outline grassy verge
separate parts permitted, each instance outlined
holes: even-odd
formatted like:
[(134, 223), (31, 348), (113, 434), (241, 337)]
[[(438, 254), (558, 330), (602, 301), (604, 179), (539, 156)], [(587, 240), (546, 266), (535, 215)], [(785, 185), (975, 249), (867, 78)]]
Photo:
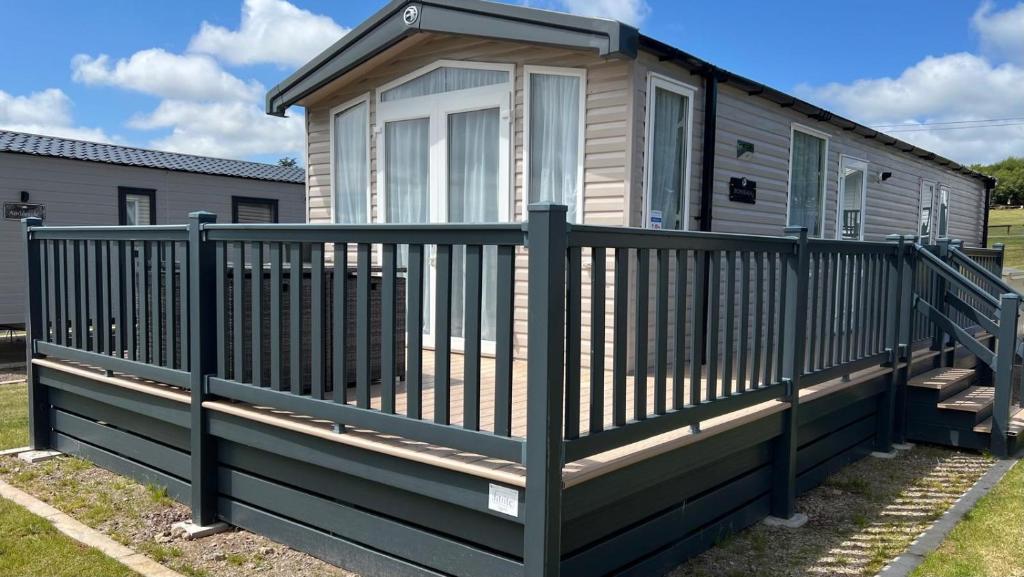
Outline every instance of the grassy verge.
[(0, 385), (0, 450), (23, 446), (28, 443), (27, 387), (24, 383)]
[(1009, 209), (1005, 210), (990, 210), (989, 215), (989, 225), (1012, 225), (1008, 236), (1005, 229), (995, 228), (989, 230), (989, 246), (1002, 242), (1005, 246), (1005, 266), (1024, 270), (1024, 210), (1018, 209)]
[(1024, 536), (1024, 466), (1017, 464), (991, 492), (980, 500), (976, 505), (953, 530), (939, 549), (927, 556), (923, 562), (912, 575), (916, 577), (935, 576), (1024, 575), (1024, 558), (1021, 553)]
[(65, 577), (116, 577), (138, 575), (131, 570), (96, 550), (83, 546), (57, 531), (49, 522), (8, 501), (0, 499), (0, 577)]

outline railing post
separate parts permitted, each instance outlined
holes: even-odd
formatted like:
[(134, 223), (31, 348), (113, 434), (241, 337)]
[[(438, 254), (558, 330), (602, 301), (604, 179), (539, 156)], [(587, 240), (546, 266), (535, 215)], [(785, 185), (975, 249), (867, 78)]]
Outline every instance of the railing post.
[(773, 478), (771, 500), (771, 517), (798, 523), (795, 510), (797, 463), (798, 412), (800, 384), (803, 371), (807, 320), (802, 312), (807, 301), (809, 278), (809, 247), (806, 227), (786, 227), (785, 234), (796, 236), (795, 253), (785, 260), (786, 292), (782, 297), (786, 299), (786, 316), (783, 320), (783, 336), (780, 345), (784, 347), (782, 376), (787, 388), (787, 395), (790, 406), (783, 414), (782, 433), (776, 442), (773, 458)]
[[(932, 304), (941, 314), (948, 316), (948, 308), (946, 304), (947, 284), (946, 280), (942, 276), (937, 276), (935, 297), (938, 301)], [(939, 360), (940, 366), (945, 366), (948, 364), (945, 354), (942, 353), (946, 345), (948, 340), (947, 336), (937, 324), (934, 328), (932, 342), (932, 349), (940, 351)], [(937, 242), (938, 252), (937, 256), (944, 262), (949, 264), (949, 254), (950, 238), (940, 238)]]
[(529, 293), (528, 297), (527, 436), (525, 452), (526, 488), (524, 545), (525, 575), (532, 577), (557, 577), (560, 572), (561, 548), (560, 542), (563, 453), (563, 399), (566, 248), (567, 244), (566, 206), (547, 203), (530, 205), (527, 231)]
[(894, 272), (899, 277), (899, 290), (897, 296), (897, 314), (895, 318), (896, 330), (896, 361), (894, 368), (896, 388), (893, 435), (892, 442), (902, 444), (906, 442), (907, 404), (907, 388), (913, 359), (913, 348), (914, 301), (916, 286), (917, 255), (916, 248), (917, 235), (907, 235), (902, 237), (903, 245), (897, 257), (897, 268)]
[(189, 344), (190, 348), (191, 426), (190, 436), (191, 458), (191, 497), (192, 521), (195, 525), (206, 526), (215, 522), (217, 517), (216, 458), (213, 445), (208, 435), (208, 419), (202, 405), (206, 395), (206, 376), (216, 372), (217, 357), (215, 252), (213, 243), (204, 242), (202, 228), (204, 224), (216, 222), (216, 215), (206, 212), (195, 212), (189, 214), (189, 280), (188, 295), (190, 322)]
[(994, 382), (995, 386), (991, 434), (991, 452), (1002, 459), (1008, 456), (1007, 432), (1009, 427), (1012, 392), (1012, 373), (1017, 337), (1018, 310), (1020, 302), (1020, 296), (1014, 293), (1007, 293), (1000, 296), (999, 325)]
[(899, 377), (901, 354), (899, 340), (901, 333), (901, 322), (904, 317), (902, 313), (903, 302), (901, 297), (904, 279), (902, 278), (905, 243), (904, 237), (900, 235), (890, 235), (886, 239), (894, 244), (894, 249), (888, 260), (889, 273), (885, 299), (893, 309), (885, 326), (885, 347), (888, 352), (892, 371), (887, 377), (885, 390), (879, 400), (879, 407), (876, 422), (875, 450), (884, 453), (892, 452), (893, 440), (897, 424), (897, 390), (901, 385)]
[(992, 248), (998, 253), (996, 257), (997, 267), (998, 271), (992, 271), (1002, 279), (1004, 269), (1005, 249), (1005, 243), (995, 243)]
[(50, 417), (47, 387), (41, 385), (32, 362), (35, 355), (35, 339), (44, 337), (44, 328), (42, 324), (42, 305), (40, 301), (43, 294), (41, 279), (42, 270), (40, 242), (32, 238), (30, 227), (42, 226), (42, 219), (32, 217), (22, 219), (23, 236), (26, 242), (25, 258), (26, 290), (25, 303), (26, 323), (25, 321), (26, 363), (29, 403), (29, 440), (32, 450), (42, 450), (50, 448)]

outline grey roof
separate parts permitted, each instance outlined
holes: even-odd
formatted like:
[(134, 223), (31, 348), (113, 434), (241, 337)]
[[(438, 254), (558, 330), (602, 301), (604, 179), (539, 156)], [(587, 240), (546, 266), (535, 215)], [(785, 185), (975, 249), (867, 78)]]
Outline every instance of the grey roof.
[(0, 152), (9, 152), (148, 168), (270, 181), (305, 184), (305, 172), (302, 168), (290, 167), (246, 161), (224, 159), (91, 142), (25, 133), (0, 130)]
[[(283, 116), (288, 108), (392, 45), (413, 34), (424, 32), (459, 34), (577, 48), (591, 48), (604, 55), (635, 59), (640, 49), (656, 54), (662, 60), (671, 61), (701, 75), (710, 76), (746, 91), (749, 95), (764, 98), (801, 113), (812, 119), (827, 123), (982, 181), (991, 188), (996, 180), (966, 166), (883, 133), (773, 88), (720, 68), (681, 50), (639, 33), (637, 29), (619, 22), (600, 18), (583, 17), (522, 6), (503, 4), (482, 0), (392, 0), (386, 6), (286, 79), (268, 91), (266, 102), (268, 114)], [(405, 18), (409, 7), (415, 7), (415, 17)]]

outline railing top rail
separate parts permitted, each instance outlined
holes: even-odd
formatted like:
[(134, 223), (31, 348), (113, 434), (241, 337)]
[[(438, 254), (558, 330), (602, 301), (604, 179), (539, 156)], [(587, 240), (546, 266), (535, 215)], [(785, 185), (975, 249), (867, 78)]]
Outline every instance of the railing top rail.
[(1003, 251), (994, 248), (972, 247), (963, 247), (958, 249), (966, 255), (971, 256), (987, 256), (996, 257), (1000, 255)]
[(526, 245), (526, 230), (524, 224), (468, 224), (462, 223), (440, 224), (435, 223), (423, 224), (378, 223), (361, 225), (327, 224), (205, 224), (203, 228), (206, 240), (221, 241), (315, 242), (378, 243), (410, 244), (493, 245)]
[(918, 244), (918, 253), (924, 257), (924, 262), (929, 265), (934, 269), (948, 281), (958, 285), (962, 289), (966, 290), (996, 309), (1000, 308), (1000, 303), (999, 299), (989, 293), (973, 282), (965, 278), (941, 259), (933, 254)]
[(1019, 294), (1017, 290), (1004, 281), (997, 275), (993, 273), (972, 259), (969, 255), (954, 247), (950, 247), (950, 254), (962, 264), (967, 266), (974, 272), (998, 287), (1002, 294), (1009, 293)]
[(143, 226), (49, 226), (29, 227), (28, 232), (30, 238), (38, 240), (120, 240), (124, 241), (135, 240), (167, 240), (182, 241), (187, 240), (188, 225), (145, 225)]
[(645, 228), (569, 224), (568, 245), (572, 247), (621, 248), (676, 249), (715, 250), (748, 250), (782, 252), (792, 252), (796, 250), (797, 238), (789, 237), (763, 236), (725, 233), (663, 230), (655, 231)]
[(812, 252), (837, 252), (846, 254), (853, 253), (892, 253), (897, 250), (897, 245), (892, 242), (870, 241), (838, 240), (828, 239), (808, 239), (809, 247)]

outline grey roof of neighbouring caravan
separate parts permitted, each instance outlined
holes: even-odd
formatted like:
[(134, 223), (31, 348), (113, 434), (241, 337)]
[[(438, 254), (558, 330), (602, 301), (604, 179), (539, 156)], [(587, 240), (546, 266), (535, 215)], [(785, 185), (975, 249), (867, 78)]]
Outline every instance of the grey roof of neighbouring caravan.
[[(268, 91), (266, 101), (267, 114), (283, 116), (287, 108), (406, 37), (421, 32), (457, 34), (568, 47), (596, 49), (599, 54), (635, 58), (641, 48), (698, 73), (712, 75), (745, 91), (750, 95), (761, 97), (821, 121), (980, 180), (990, 187), (995, 186), (995, 179), (956, 162), (836, 114), (798, 98), (715, 66), (681, 50), (639, 33), (636, 28), (613, 20), (579, 16), (482, 0), (392, 0), (387, 5), (287, 78)], [(411, 6), (416, 8), (414, 18), (404, 19)]]
[(302, 168), (208, 157), (68, 139), (42, 135), (0, 130), (0, 152), (7, 152), (157, 169), (260, 180), (300, 184), (305, 184), (305, 172)]

